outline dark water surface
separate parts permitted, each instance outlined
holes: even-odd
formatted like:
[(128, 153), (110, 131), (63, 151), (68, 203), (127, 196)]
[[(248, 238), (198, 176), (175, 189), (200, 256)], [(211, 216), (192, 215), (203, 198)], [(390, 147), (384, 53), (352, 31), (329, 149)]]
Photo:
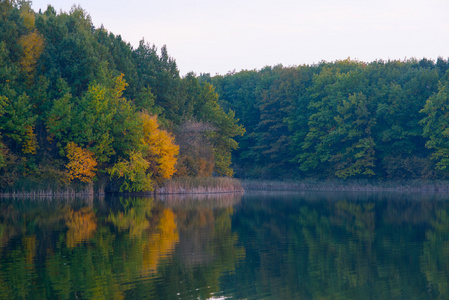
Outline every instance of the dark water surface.
[(294, 299), (449, 299), (449, 196), (443, 194), (357, 193), (299, 193), (281, 194), (247, 193), (243, 195), (193, 196), (185, 198), (169, 197), (158, 199), (146, 198), (58, 199), (0, 199), (0, 299), (28, 298), (33, 299)]

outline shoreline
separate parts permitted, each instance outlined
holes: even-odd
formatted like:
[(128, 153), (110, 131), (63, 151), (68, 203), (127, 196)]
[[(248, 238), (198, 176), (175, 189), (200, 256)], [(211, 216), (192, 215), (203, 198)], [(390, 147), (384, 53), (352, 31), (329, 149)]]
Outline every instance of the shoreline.
[(105, 192), (104, 188), (95, 188), (92, 184), (88, 185), (83, 189), (75, 189), (70, 187), (62, 188), (58, 190), (46, 189), (40, 189), (25, 191), (0, 192), (0, 198), (37, 198), (60, 197), (72, 198), (77, 197), (92, 197), (96, 196), (103, 197), (106, 195), (131, 196), (156, 197), (160, 195), (211, 194), (238, 193), (243, 193), (244, 189), (242, 188), (241, 181), (233, 178), (223, 177), (186, 177), (167, 180), (163, 185), (155, 187), (153, 191), (137, 192), (125, 192), (111, 191)]
[(103, 197), (107, 195), (128, 196), (156, 197), (167, 195), (206, 195), (251, 192), (418, 192), (449, 193), (449, 181), (425, 181), (421, 180), (385, 181), (353, 180), (349, 181), (337, 180), (291, 180), (287, 181), (273, 180), (251, 180), (245, 179), (241, 180), (232, 178), (217, 177), (215, 178), (189, 178), (170, 180), (160, 187), (156, 187), (154, 191), (142, 192), (101, 192), (95, 191), (91, 188), (77, 191), (69, 188), (63, 189), (57, 191), (49, 190), (22, 191), (8, 192), (0, 192), (0, 198), (37, 198), (60, 197), (68, 198), (81, 197)]
[(352, 180), (297, 180), (285, 181), (242, 180), (242, 186), (245, 191), (330, 191), (328, 192), (336, 191), (366, 191), (381, 192), (385, 191), (408, 192), (449, 192), (449, 181), (435, 181), (413, 180), (390, 180), (386, 181)]

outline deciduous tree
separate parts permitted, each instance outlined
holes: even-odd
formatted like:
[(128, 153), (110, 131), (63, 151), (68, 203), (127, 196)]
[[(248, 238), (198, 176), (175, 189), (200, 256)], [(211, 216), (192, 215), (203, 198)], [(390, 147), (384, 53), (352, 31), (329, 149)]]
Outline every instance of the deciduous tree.
[(67, 157), (69, 161), (66, 166), (69, 171), (70, 176), (72, 180), (77, 179), (82, 182), (87, 183), (91, 182), (95, 176), (97, 162), (92, 152), (86, 149), (84, 149), (78, 146), (73, 142), (67, 143), (66, 149)]

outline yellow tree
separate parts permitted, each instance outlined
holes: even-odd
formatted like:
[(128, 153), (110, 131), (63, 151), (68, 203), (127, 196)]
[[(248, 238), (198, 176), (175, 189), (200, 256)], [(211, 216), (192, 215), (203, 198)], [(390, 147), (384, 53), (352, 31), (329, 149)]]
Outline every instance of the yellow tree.
[(20, 16), (22, 17), (24, 26), (30, 31), (34, 29), (35, 27), (35, 14), (31, 7), (31, 3), (26, 1), (24, 1), (21, 3), (20, 12)]
[(155, 182), (160, 182), (164, 179), (171, 178), (176, 171), (175, 167), (179, 150), (179, 146), (174, 143), (174, 137), (166, 131), (159, 128), (156, 116), (152, 116), (145, 112), (138, 114), (142, 127), (142, 137), (140, 143), (140, 151), (134, 150), (128, 153), (129, 159), (122, 158), (108, 170), (111, 177), (116, 177), (123, 181), (120, 186), (120, 192), (127, 191), (132, 192), (151, 191)]
[(35, 155), (37, 150), (38, 146), (36, 135), (34, 131), (34, 125), (28, 125), (24, 127), (26, 128), (26, 134), (24, 138), (23, 146), (22, 151), (25, 154), (31, 154)]
[(69, 163), (66, 166), (69, 171), (70, 176), (71, 180), (78, 179), (83, 182), (86, 183), (92, 182), (92, 180), (95, 174), (97, 163), (92, 152), (86, 149), (83, 149), (75, 144), (74, 142), (70, 142), (66, 147), (67, 158), (69, 159)]
[(42, 53), (44, 46), (44, 40), (42, 35), (35, 30), (28, 34), (24, 35), (19, 38), (19, 43), (22, 47), (23, 52), (22, 56), (20, 60), (20, 65), (22, 66), (23, 70), (27, 72), (27, 73), (31, 73), (34, 69), (38, 59)]
[(161, 180), (171, 178), (176, 171), (175, 167), (177, 160), (177, 156), (179, 152), (179, 146), (174, 143), (174, 137), (168, 132), (159, 128), (156, 116), (152, 116), (145, 112), (143, 112), (139, 115), (143, 122), (143, 134), (144, 156), (150, 164), (150, 170), (156, 180), (161, 181)]

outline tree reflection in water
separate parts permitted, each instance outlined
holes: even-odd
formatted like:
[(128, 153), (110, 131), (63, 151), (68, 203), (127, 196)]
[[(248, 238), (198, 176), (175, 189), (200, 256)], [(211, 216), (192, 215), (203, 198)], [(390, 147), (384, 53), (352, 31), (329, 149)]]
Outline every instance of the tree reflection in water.
[(243, 195), (194, 196), (150, 198), (137, 197), (84, 200), (13, 200), (1, 199), (0, 204), (0, 298), (83, 298), (202, 299), (226, 297), (253, 299), (312, 299), (321, 298), (344, 299), (377, 298), (400, 299), (444, 299), (449, 297), (449, 201), (444, 195), (344, 193), (314, 193), (276, 194), (248, 193)]
[(246, 260), (238, 266), (234, 283), (238, 283), (236, 298), (256, 299), (255, 295), (276, 299), (310, 299), (321, 298), (344, 299), (423, 299), (447, 297), (449, 254), (443, 241), (449, 241), (446, 232), (449, 228), (446, 217), (449, 210), (449, 199), (443, 195), (419, 195), (387, 193), (338, 193), (266, 194), (259, 193), (246, 196), (234, 219), (233, 226), (241, 237), (253, 235), (252, 242), (244, 244), (246, 249)]
[[(48, 200), (2, 200), (0, 215), (1, 260), (0, 265), (0, 298), (43, 298), (86, 298), (169, 298), (182, 294), (188, 297), (207, 298), (220, 291), (219, 279), (222, 274), (235, 270), (235, 265), (244, 254), (243, 246), (238, 246), (238, 237), (231, 229), (232, 207), (241, 196), (228, 195), (216, 198), (216, 209), (213, 199), (185, 199), (178, 203), (172, 199), (158, 200), (151, 198), (124, 198), (89, 201), (75, 199), (70, 201)], [(186, 252), (208, 258), (198, 261), (188, 260)]]

